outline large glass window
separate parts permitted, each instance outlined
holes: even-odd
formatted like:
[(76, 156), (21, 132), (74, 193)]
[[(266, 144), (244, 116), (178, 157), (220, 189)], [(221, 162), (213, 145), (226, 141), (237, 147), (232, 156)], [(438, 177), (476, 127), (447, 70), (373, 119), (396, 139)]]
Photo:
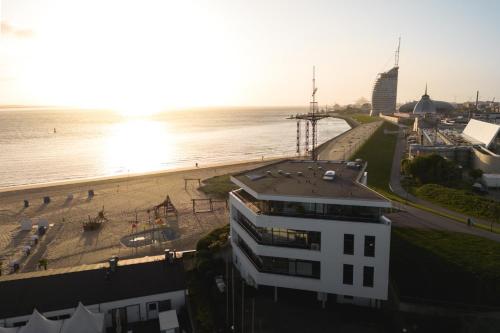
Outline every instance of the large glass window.
[(349, 285), (353, 285), (353, 265), (348, 264), (344, 264), (343, 267), (343, 284)]
[(259, 271), (267, 273), (279, 274), (315, 278), (320, 279), (320, 262), (298, 259), (277, 257), (263, 256), (259, 256), (253, 253), (251, 249), (241, 238), (237, 236), (237, 244)]
[(344, 234), (344, 254), (351, 255), (355, 254), (354, 253), (354, 235), (352, 234)]
[(260, 214), (299, 217), (308, 217), (322, 219), (327, 219), (344, 220), (358, 222), (365, 222), (380, 223), (379, 219), (385, 209), (377, 207), (355, 206), (345, 205), (298, 202), (270, 201), (259, 201), (243, 190), (233, 192), (251, 209)]
[(364, 251), (364, 256), (370, 257), (374, 257), (375, 255), (375, 236), (365, 236)]
[(300, 248), (315, 250), (319, 251), (321, 243), (321, 232), (290, 229), (280, 228), (265, 228), (256, 226), (247, 218), (233, 206), (232, 209), (232, 214), (233, 220), (236, 220), (249, 234), (254, 240), (260, 244), (267, 245)]
[(374, 283), (374, 267), (368, 266), (364, 266), (363, 273), (363, 286), (366, 287), (373, 287)]

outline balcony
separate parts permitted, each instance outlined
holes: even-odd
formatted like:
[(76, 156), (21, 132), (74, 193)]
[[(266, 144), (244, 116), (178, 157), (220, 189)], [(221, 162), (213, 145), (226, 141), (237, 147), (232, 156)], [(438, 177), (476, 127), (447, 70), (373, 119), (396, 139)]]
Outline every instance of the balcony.
[(261, 210), (259, 206), (260, 202), (260, 201), (254, 198), (250, 195), (241, 189), (230, 192), (235, 195), (244, 205), (255, 213), (257, 214), (261, 214)]
[(321, 232), (289, 229), (269, 228), (257, 227), (240, 212), (237, 211), (233, 213), (233, 220), (235, 220), (252, 238), (255, 242), (261, 245), (282, 247), (311, 250), (320, 251), (321, 243)]

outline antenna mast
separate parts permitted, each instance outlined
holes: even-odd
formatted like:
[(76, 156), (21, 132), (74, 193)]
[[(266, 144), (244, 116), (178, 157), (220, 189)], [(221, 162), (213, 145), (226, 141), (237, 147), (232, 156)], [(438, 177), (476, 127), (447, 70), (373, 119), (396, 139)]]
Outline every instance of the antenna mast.
[(398, 41), (398, 45), (396, 50), (395, 53), (395, 67), (398, 67), (399, 63), (400, 46), (401, 41), (401, 37), (399, 37)]

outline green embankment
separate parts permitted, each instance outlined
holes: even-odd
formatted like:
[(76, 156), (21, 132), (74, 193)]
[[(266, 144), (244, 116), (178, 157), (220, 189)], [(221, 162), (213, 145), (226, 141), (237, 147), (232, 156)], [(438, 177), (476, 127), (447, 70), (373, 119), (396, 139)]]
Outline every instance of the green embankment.
[(369, 115), (365, 114), (354, 114), (349, 116), (361, 124), (365, 123), (369, 123), (379, 121), (382, 119), (378, 117), (373, 117)]
[(500, 306), (500, 243), (472, 235), (445, 231), (392, 227), (390, 272), (401, 297), (425, 298), (441, 301), (496, 306)]
[(386, 122), (384, 122), (375, 132), (360, 148), (354, 155), (352, 159), (360, 158), (368, 162), (368, 185), (373, 188), (386, 194), (390, 194), (389, 184), (392, 164), (394, 151), (396, 145), (397, 137), (395, 134), (384, 134), (384, 130), (393, 131), (398, 129), (397, 125)]
[(431, 202), (463, 214), (479, 218), (496, 221), (500, 218), (500, 203), (469, 192), (465, 190), (450, 188), (435, 184), (427, 184), (415, 189), (415, 195)]
[(231, 174), (226, 174), (224, 175), (212, 177), (203, 181), (203, 185), (198, 189), (208, 195), (216, 198), (220, 198), (227, 199), (228, 197), (228, 193), (238, 188), (236, 185), (231, 182), (230, 178)]

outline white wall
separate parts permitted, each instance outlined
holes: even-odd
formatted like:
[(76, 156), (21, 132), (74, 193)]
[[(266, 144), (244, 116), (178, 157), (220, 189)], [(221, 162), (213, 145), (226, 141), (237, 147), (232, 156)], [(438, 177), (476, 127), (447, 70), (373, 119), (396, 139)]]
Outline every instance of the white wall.
[[(139, 304), (140, 306), (140, 315), (142, 321), (147, 320), (146, 304), (152, 302), (167, 300), (171, 300), (172, 309), (179, 311), (181, 307), (185, 304), (185, 289), (176, 291), (139, 297), (120, 300), (104, 303), (88, 305), (84, 304), (90, 311), (94, 312), (105, 313), (105, 321), (109, 327), (110, 317), (109, 310)], [(5, 319), (0, 319), (0, 325), (7, 327), (11, 327), (14, 323), (22, 321), (27, 321), (32, 313), (22, 316)], [(58, 316), (68, 314), (73, 314), (76, 308), (78, 300), (75, 300), (75, 308), (63, 309), (55, 311), (52, 311), (41, 313), (46, 317)]]
[[(259, 215), (255, 214), (238, 199), (231, 195), (230, 200), (230, 209), (236, 208), (257, 226), (295, 229), (321, 232), (321, 250), (294, 249), (283, 247), (260, 245), (236, 222), (230, 218), (231, 232), (235, 232), (246, 242), (256, 255), (272, 256), (319, 261), (321, 262), (321, 279), (316, 279), (265, 273), (258, 272), (252, 264), (234, 242), (234, 235), (232, 239), (233, 250), (243, 275), (250, 275), (257, 284), (323, 292), (384, 300), (387, 300), (389, 272), (390, 244), (391, 223), (369, 223), (314, 219)], [(364, 257), (364, 239), (364, 235), (375, 236), (375, 257)], [(374, 287), (363, 287), (363, 266), (374, 266)], [(350, 264), (354, 266), (353, 285), (346, 285), (342, 284), (343, 274), (343, 264)], [(344, 234), (354, 234), (354, 255), (343, 255)]]

